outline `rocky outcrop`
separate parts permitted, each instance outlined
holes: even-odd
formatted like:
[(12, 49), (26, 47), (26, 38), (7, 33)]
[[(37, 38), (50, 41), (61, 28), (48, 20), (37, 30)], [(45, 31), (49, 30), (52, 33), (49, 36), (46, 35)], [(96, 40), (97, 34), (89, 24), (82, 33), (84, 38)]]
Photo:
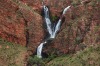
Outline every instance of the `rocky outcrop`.
[[(55, 48), (51, 50), (48, 51), (55, 53), (59, 55), (62, 54), (71, 52), (72, 53), (79, 50), (83, 50), (86, 46), (95, 46), (96, 44), (100, 44), (100, 38), (98, 37), (100, 34), (100, 21), (99, 23), (100, 19), (100, 15), (99, 11), (100, 11), (99, 7), (100, 5), (98, 1), (93, 0), (91, 1), (87, 0), (83, 2), (79, 1), (81, 2), (76, 1), (75, 3), (74, 0), (73, 0), (71, 4), (71, 9), (66, 13), (65, 18), (65, 22), (62, 24), (61, 31), (60, 30), (56, 38), (52, 43), (52, 47), (48, 47), (49, 49), (51, 48)], [(58, 7), (60, 7), (59, 5)]]
[[(59, 55), (61, 54), (65, 54), (70, 52), (72, 53), (78, 50), (82, 50), (87, 46), (91, 46), (89, 45), (93, 46), (100, 43), (100, 38), (98, 37), (100, 34), (100, 22), (99, 24), (100, 19), (99, 16), (100, 18), (99, 10), (100, 12), (99, 5), (100, 7), (99, 1), (93, 0), (86, 0), (82, 1), (78, 0), (70, 0), (72, 1), (66, 0), (61, 1), (55, 0), (45, 0), (45, 4), (47, 4), (50, 8), (51, 14), (51, 18), (55, 20), (56, 20), (56, 18), (60, 16), (60, 14), (65, 7), (69, 5), (71, 5), (71, 9), (67, 12), (65, 16), (65, 20), (63, 24), (62, 25), (61, 29), (58, 34), (55, 40), (53, 41), (44, 48), (44, 52), (53, 53), (55, 53)], [(39, 9), (41, 9), (39, 5), (37, 8), (35, 8), (36, 6), (28, 1), (26, 1), (27, 4), (37, 10), (38, 14), (39, 13)], [(41, 2), (37, 2), (39, 1), (37, 0), (35, 2), (35, 4), (39, 4), (40, 3), (41, 5)]]
[(10, 41), (20, 44), (25, 45), (26, 43), (25, 33), (24, 35), (25, 31), (24, 33), (25, 26), (24, 23), (25, 25), (25, 23), (23, 19), (23, 17), (22, 19), (19, 13), (18, 15), (18, 8), (19, 8), (16, 4), (11, 2), (12, 1), (7, 0), (9, 1), (4, 0), (0, 0), (0, 37), (1, 37), (9, 41)]
[[(100, 35), (100, 21), (99, 23), (100, 19), (100, 12), (99, 14), (100, 9), (99, 8), (100, 4), (97, 4), (100, 2), (93, 0), (91, 1), (87, 0), (83, 2), (79, 1), (81, 2), (75, 1), (77, 2), (72, 1), (71, 4), (71, 9), (66, 13), (65, 17), (65, 21), (62, 25), (61, 30), (58, 34), (56, 38), (57, 39), (53, 41), (51, 49), (52, 48), (54, 48), (53, 50), (51, 51), (53, 52), (59, 55), (65, 53), (71, 52), (75, 52), (75, 51), (84, 49), (87, 46), (95, 46), (96, 44), (100, 44), (100, 38), (97, 37)], [(55, 49), (55, 52), (54, 51), (54, 49)]]
[(4, 39), (15, 43), (25, 45), (23, 46), (28, 46), (31, 50), (35, 50), (38, 45), (41, 41), (43, 37), (43, 31), (42, 24), (43, 20), (42, 22), (42, 17), (38, 14), (33, 11), (35, 10), (33, 10), (29, 7), (23, 3), (16, 0), (15, 1), (13, 0), (0, 0), (0, 37)]
[[(69, 5), (71, 5), (71, 7), (68, 12), (63, 16), (65, 16), (65, 20), (62, 25), (60, 30), (55, 40), (54, 40), (44, 48), (44, 52), (59, 54), (65, 54), (70, 52), (74, 52), (75, 51), (84, 49), (84, 47), (92, 45), (93, 46), (97, 44), (100, 44), (100, 12), (100, 5), (98, 0), (86, 0), (82, 1), (78, 0), (44, 0), (46, 5), (48, 5), (50, 8), (51, 15), (52, 21), (57, 22), (53, 20), (56, 20), (60, 15), (60, 14), (65, 7)], [(43, 22), (42, 16), (40, 15), (41, 13), (42, 5), (42, 1), (40, 0), (11, 0), (5, 1), (7, 0), (1, 0), (0, 3), (0, 37), (1, 37), (7, 40), (24, 45), (24, 46), (28, 46), (30, 49), (34, 50), (41, 42), (44, 37), (44, 33)]]

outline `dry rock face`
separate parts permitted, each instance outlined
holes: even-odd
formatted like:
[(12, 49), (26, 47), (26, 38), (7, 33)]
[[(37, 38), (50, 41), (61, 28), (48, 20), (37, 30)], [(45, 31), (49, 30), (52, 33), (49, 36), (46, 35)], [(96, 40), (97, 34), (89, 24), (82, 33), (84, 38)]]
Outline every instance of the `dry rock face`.
[(20, 3), (20, 2), (16, 0), (17, 1), (9, 0), (0, 0), (0, 37), (4, 39), (15, 43), (20, 44), (24, 46), (28, 46), (31, 50), (35, 50), (39, 43), (40, 43), (43, 36), (42, 21), (43, 23), (42, 18), (39, 14), (38, 14), (34, 12), (35, 11), (30, 9), (32, 8), (30, 8), (23, 3)]
[[(61, 14), (60, 14), (65, 7), (69, 5), (71, 5), (71, 7), (68, 12), (67, 12), (65, 16), (65, 20), (62, 25), (61, 28), (61, 29), (57, 35), (56, 39), (55, 39), (49, 44), (44, 48), (44, 51), (49, 53), (64, 54), (71, 52), (72, 52), (83, 49), (86, 46), (91, 46), (89, 45), (95, 46), (96, 44), (100, 44), (100, 12), (100, 7), (99, 0), (83, 0), (85, 1), (79, 0), (44, 0), (46, 5), (47, 5), (50, 7), (51, 17), (53, 21), (57, 19)], [(42, 4), (42, 0), (7, 0), (0, 0), (0, 37), (1, 37), (7, 40), (24, 45), (25, 47), (26, 45), (33, 50), (40, 44), (44, 37), (44, 33), (43, 22), (42, 16), (39, 14), (41, 14)], [(21, 3), (18, 3), (19, 2)]]
[(9, 0), (5, 1), (7, 0), (0, 0), (0, 37), (1, 37), (9, 41), (24, 45), (26, 44), (26, 40), (24, 32), (25, 25), (23, 24), (25, 24), (23, 18), (21, 18), (17, 11), (18, 10), (18, 6), (10, 1)]

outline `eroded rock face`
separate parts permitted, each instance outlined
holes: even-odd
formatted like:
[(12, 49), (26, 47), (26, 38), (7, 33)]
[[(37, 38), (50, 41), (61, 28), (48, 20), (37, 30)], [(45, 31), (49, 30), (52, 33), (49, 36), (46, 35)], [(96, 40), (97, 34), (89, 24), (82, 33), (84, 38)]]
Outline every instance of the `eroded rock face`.
[(78, 50), (82, 50), (87, 46), (95, 46), (96, 44), (100, 44), (100, 38), (97, 37), (100, 35), (100, 12), (99, 14), (100, 9), (99, 8), (100, 4), (98, 4), (98, 1), (92, 0), (93, 1), (89, 1), (86, 0), (86, 3), (85, 1), (83, 2), (80, 2), (82, 1), (74, 3), (74, 1), (71, 2), (75, 4), (73, 5), (72, 3), (71, 9), (66, 13), (65, 18), (65, 22), (62, 24), (61, 31), (60, 30), (56, 38), (52, 43), (52, 47), (48, 47), (50, 50), (50, 48), (54, 48), (53, 50), (49, 51), (52, 52), (50, 51), (54, 52), (54, 49), (55, 49), (55, 53), (59, 54), (63, 54), (65, 53), (65, 54), (69, 52), (74, 52)]
[[(75, 5), (72, 6), (70, 11), (66, 14), (65, 18), (65, 22), (63, 23), (62, 30), (58, 35), (57, 37), (59, 38), (57, 42), (55, 41), (56, 48), (59, 44), (60, 45), (58, 49), (59, 49), (59, 52), (66, 52), (64, 53), (68, 52), (71, 52), (84, 49), (85, 46), (91, 46), (89, 45), (95, 46), (96, 44), (100, 44), (100, 38), (97, 37), (100, 35), (100, 21), (99, 23), (100, 19), (100, 17), (99, 10), (100, 12), (98, 1), (97, 1), (91, 0), (93, 1), (90, 1), (86, 3), (79, 2), (79, 4)], [(65, 49), (61, 51), (60, 50), (62, 49)], [(63, 41), (58, 41), (61, 40)], [(60, 48), (61, 46), (61, 49)], [(63, 47), (65, 48), (62, 48)]]
[(25, 29), (25, 24), (24, 26), (25, 23), (23, 19), (18, 13), (17, 11), (19, 7), (15, 4), (8, 0), (9, 1), (4, 0), (0, 0), (0, 37), (1, 37), (9, 41), (24, 45), (25, 47), (26, 43), (25, 32), (24, 33)]
[[(67, 12), (65, 16), (65, 20), (63, 24), (62, 25), (61, 29), (58, 34), (55, 40), (54, 40), (44, 48), (44, 51), (48, 53), (51, 52), (49, 53), (64, 54), (71, 52), (73, 53), (74, 52), (78, 50), (82, 50), (87, 46), (93, 45), (91, 46), (93, 46), (97, 44), (100, 44), (100, 38), (98, 37), (100, 34), (100, 24), (99, 20), (100, 22), (99, 14), (100, 16), (99, 11), (100, 11), (99, 7), (100, 9), (99, 5), (100, 7), (99, 1), (93, 0), (86, 0), (82, 1), (78, 0), (65, 0), (61, 1), (55, 0), (45, 0), (45, 4), (49, 6), (50, 8), (51, 14), (51, 18), (55, 19), (60, 16), (60, 14), (65, 7), (69, 5), (71, 5), (71, 10), (70, 8), (68, 12)], [(37, 10), (38, 14), (41, 9), (41, 7), (42, 6), (38, 5), (37, 9), (36, 6), (33, 4), (39, 4), (43, 5), (41, 3), (41, 1), (36, 0), (32, 2), (36, 2), (32, 4), (32, 3), (30, 4), (29, 0), (25, 2), (27, 3), (27, 4)]]
[[(51, 53), (61, 54), (65, 54), (70, 52), (74, 52), (74, 51), (83, 49), (85, 46), (89, 46), (91, 45), (93, 46), (97, 44), (100, 44), (100, 12), (100, 6), (99, 1), (93, 0), (86, 0), (82, 1), (78, 0), (45, 0), (45, 4), (49, 6), (50, 7), (51, 17), (55, 23), (54, 19), (55, 20), (62, 14), (60, 14), (66, 6), (71, 5), (71, 7), (67, 13), (66, 13), (65, 17), (65, 21), (64, 21), (58, 34), (57, 35), (56, 39), (54, 40), (44, 48), (44, 52)], [(12, 1), (14, 0), (8, 1), (4, 0), (0, 0), (0, 36), (3, 38), (13, 42), (21, 44), (25, 46), (27, 43), (27, 46), (33, 50), (35, 50), (37, 46), (41, 43), (43, 38), (44, 38), (44, 34), (43, 29), (44, 31), (43, 24), (43, 20), (41, 16), (40, 16), (42, 8), (42, 0), (19, 0), (24, 3), (22, 6), (22, 3), (19, 5), (14, 2)], [(25, 4), (27, 5), (29, 6), (25, 6)], [(23, 6), (24, 4), (24, 8)], [(4, 8), (5, 6), (5, 10)]]
[(24, 46), (28, 46), (30, 49), (31, 50), (35, 50), (40, 43), (43, 37), (43, 29), (42, 22), (43, 24), (42, 17), (38, 14), (33, 11), (35, 10), (28, 9), (30, 8), (23, 3), (20, 4), (15, 1), (11, 0), (0, 0), (0, 37), (4, 39), (15, 43), (20, 44)]

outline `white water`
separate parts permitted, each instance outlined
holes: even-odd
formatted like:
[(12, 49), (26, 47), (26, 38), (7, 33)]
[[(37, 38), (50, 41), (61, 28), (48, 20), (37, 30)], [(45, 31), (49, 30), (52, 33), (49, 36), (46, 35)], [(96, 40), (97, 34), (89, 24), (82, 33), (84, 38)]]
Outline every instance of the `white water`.
[(41, 51), (42, 53), (43, 43), (42, 43), (38, 46), (37, 51), (37, 56), (38, 58), (42, 58)]
[(57, 33), (60, 29), (61, 21), (61, 20), (60, 18), (57, 24), (56, 23), (55, 30), (51, 33), (53, 34), (49, 37), (52, 38), (54, 39), (55, 38)]
[(48, 42), (44, 42), (40, 44), (37, 49), (37, 56), (38, 58), (42, 58), (42, 54), (41, 56), (43, 45), (47, 43)]
[[(44, 16), (47, 28), (49, 35), (50, 35), (49, 38), (50, 40), (51, 38), (54, 39), (55, 38), (57, 33), (60, 29), (62, 19), (60, 18), (57, 23), (57, 24), (53, 26), (53, 29), (52, 26), (51, 28), (52, 24), (49, 17), (49, 11), (48, 6), (47, 8), (44, 4), (43, 8), (44, 12)], [(37, 56), (38, 58), (42, 58), (42, 51), (43, 45), (47, 43), (47, 41), (44, 41), (46, 42), (43, 42), (38, 46), (37, 51)], [(71, 6), (69, 6), (65, 8), (63, 12), (62, 16), (67, 12), (70, 7)]]
[(65, 8), (63, 12), (63, 15), (66, 13), (71, 6), (69, 6)]
[(47, 27), (47, 29), (50, 35), (52, 35), (51, 22), (49, 18), (49, 9), (45, 6), (43, 7), (44, 11), (45, 20)]

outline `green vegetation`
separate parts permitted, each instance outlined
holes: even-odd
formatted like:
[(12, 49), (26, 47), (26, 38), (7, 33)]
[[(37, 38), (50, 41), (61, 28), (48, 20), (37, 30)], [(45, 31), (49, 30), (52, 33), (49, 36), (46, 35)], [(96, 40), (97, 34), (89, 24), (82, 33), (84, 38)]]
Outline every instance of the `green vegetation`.
[(35, 56), (34, 57), (32, 56), (28, 59), (29, 65), (30, 66), (100, 66), (100, 45), (95, 46), (93, 47), (94, 46), (88, 47), (82, 51), (79, 51), (74, 54), (64, 55), (60, 57), (54, 57), (53, 55), (48, 57), (49, 58), (46, 58), (40, 59)]
[(58, 17), (56, 16), (51, 16), (51, 18), (54, 22)]
[(28, 65), (31, 66), (38, 66), (39, 65), (44, 66), (45, 64), (46, 63), (42, 60), (44, 59), (37, 58), (37, 56), (32, 57), (31, 55), (28, 59)]
[(8, 42), (4, 40), (0, 39), (0, 66), (24, 66), (25, 62), (25, 56), (27, 51), (26, 48), (21, 46), (17, 44), (14, 44), (10, 42)]
[(48, 63), (47, 66), (100, 66), (100, 44), (99, 46), (91, 47), (89, 47), (82, 51), (78, 51), (76, 54), (67, 56), (60, 57), (56, 58)]
[(37, 57), (36, 55), (34, 56), (30, 56), (28, 59), (28, 65), (31, 66), (46, 66), (46, 64), (55, 58), (56, 58), (56, 55), (52, 55), (54, 54), (48, 56), (50, 57), (47, 58), (42, 58), (42, 59)]

